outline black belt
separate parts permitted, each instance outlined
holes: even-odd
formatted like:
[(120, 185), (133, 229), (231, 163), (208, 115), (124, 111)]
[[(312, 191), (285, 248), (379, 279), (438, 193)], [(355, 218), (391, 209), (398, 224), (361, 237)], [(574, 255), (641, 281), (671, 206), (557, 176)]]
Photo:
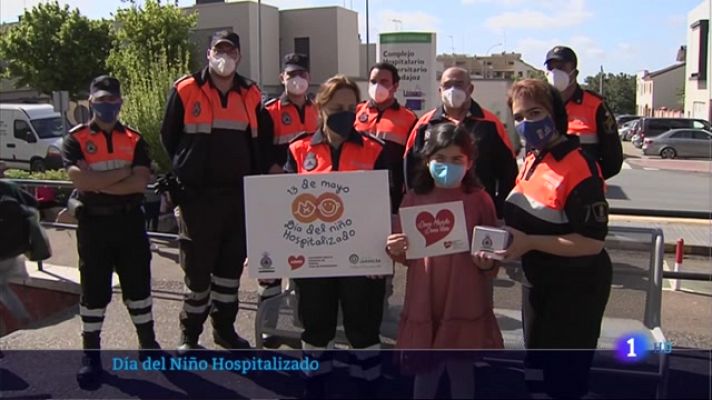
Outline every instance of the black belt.
[(91, 216), (95, 217), (102, 216), (106, 216), (123, 215), (130, 214), (140, 209), (141, 204), (130, 203), (128, 204), (124, 204), (101, 206), (89, 206), (85, 205), (82, 210), (81, 213), (86, 216)]

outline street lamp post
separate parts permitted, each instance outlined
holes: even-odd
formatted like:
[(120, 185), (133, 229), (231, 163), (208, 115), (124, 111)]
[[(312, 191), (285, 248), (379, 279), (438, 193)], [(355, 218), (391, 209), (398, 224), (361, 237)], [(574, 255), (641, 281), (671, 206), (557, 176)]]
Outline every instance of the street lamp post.
[(367, 71), (370, 67), (370, 47), (369, 26), (369, 0), (366, 0), (366, 45), (367, 43), (366, 50), (366, 69)]
[(258, 19), (257, 23), (258, 35), (258, 84), (261, 90), (263, 88), (262, 69), (262, 29), (261, 6), (261, 0), (257, 0), (258, 10)]

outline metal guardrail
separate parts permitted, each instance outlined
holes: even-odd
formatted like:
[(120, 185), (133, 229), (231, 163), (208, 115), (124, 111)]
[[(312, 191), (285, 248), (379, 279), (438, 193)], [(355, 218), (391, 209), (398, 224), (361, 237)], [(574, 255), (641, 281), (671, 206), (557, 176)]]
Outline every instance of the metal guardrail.
[[(20, 186), (31, 187), (44, 187), (73, 188), (73, 183), (70, 181), (48, 180), (16, 179), (9, 179)], [(712, 281), (712, 274), (688, 272), (684, 272), (664, 271), (661, 278), (670, 279), (704, 281)], [(646, 228), (625, 227), (609, 226), (609, 234), (643, 234), (650, 233), (650, 229)], [(178, 240), (178, 235), (156, 232), (148, 232), (149, 237), (166, 240)], [(76, 229), (76, 225), (55, 223), (51, 222), (43, 222), (42, 226), (64, 229)], [(628, 211), (624, 209), (619, 209), (611, 208), (613, 214), (624, 214)], [(157, 184), (153, 183), (146, 187), (147, 192), (152, 192)], [(664, 254), (664, 248), (654, 250), (661, 253), (661, 261)], [(656, 248), (655, 237), (653, 240), (652, 247)], [(651, 263), (655, 255), (651, 253)], [(710, 217), (704, 215), (701, 217)], [(662, 231), (660, 233), (662, 238)]]

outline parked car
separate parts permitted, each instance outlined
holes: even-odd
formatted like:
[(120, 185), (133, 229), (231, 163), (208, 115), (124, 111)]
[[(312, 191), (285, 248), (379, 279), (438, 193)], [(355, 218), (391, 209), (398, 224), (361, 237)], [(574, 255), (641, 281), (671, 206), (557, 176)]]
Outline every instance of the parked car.
[(655, 137), (662, 133), (672, 129), (703, 129), (710, 130), (710, 126), (709, 122), (700, 119), (678, 118), (659, 118), (641, 117), (635, 128), (635, 134), (641, 135), (641, 146), (642, 144), (642, 139), (649, 137)]
[(623, 123), (623, 124), (619, 126), (619, 131), (618, 129), (620, 139), (623, 141), (629, 141), (632, 136), (632, 130), (635, 126), (636, 122), (640, 118), (636, 118)]
[(52, 105), (44, 104), (0, 104), (0, 157), (6, 164), (7, 168), (11, 168), (35, 171), (43, 171), (47, 169), (62, 169), (61, 151), (63, 138), (66, 133), (66, 128), (60, 113), (55, 112)]
[(670, 159), (681, 157), (693, 157), (712, 158), (712, 132), (700, 129), (674, 129), (665, 132), (655, 137), (648, 137), (644, 138), (642, 147), (644, 155), (659, 155), (663, 158)]
[(631, 139), (631, 143), (637, 148), (642, 148), (643, 143), (643, 139), (641, 135), (637, 133), (633, 135)]
[(620, 115), (616, 117), (616, 121), (619, 128), (619, 129), (626, 123), (632, 120), (636, 120), (642, 117), (635, 115), (623, 114), (625, 115)]

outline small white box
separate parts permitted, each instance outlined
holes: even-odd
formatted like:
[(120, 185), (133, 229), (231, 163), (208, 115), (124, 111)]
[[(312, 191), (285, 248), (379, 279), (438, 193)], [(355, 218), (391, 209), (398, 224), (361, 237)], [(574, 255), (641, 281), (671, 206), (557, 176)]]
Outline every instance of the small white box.
[(501, 260), (502, 256), (495, 254), (495, 251), (504, 250), (508, 247), (510, 235), (509, 232), (503, 229), (493, 227), (477, 226), (474, 229), (471, 250), (472, 254), (482, 251), (489, 253), (493, 259)]

